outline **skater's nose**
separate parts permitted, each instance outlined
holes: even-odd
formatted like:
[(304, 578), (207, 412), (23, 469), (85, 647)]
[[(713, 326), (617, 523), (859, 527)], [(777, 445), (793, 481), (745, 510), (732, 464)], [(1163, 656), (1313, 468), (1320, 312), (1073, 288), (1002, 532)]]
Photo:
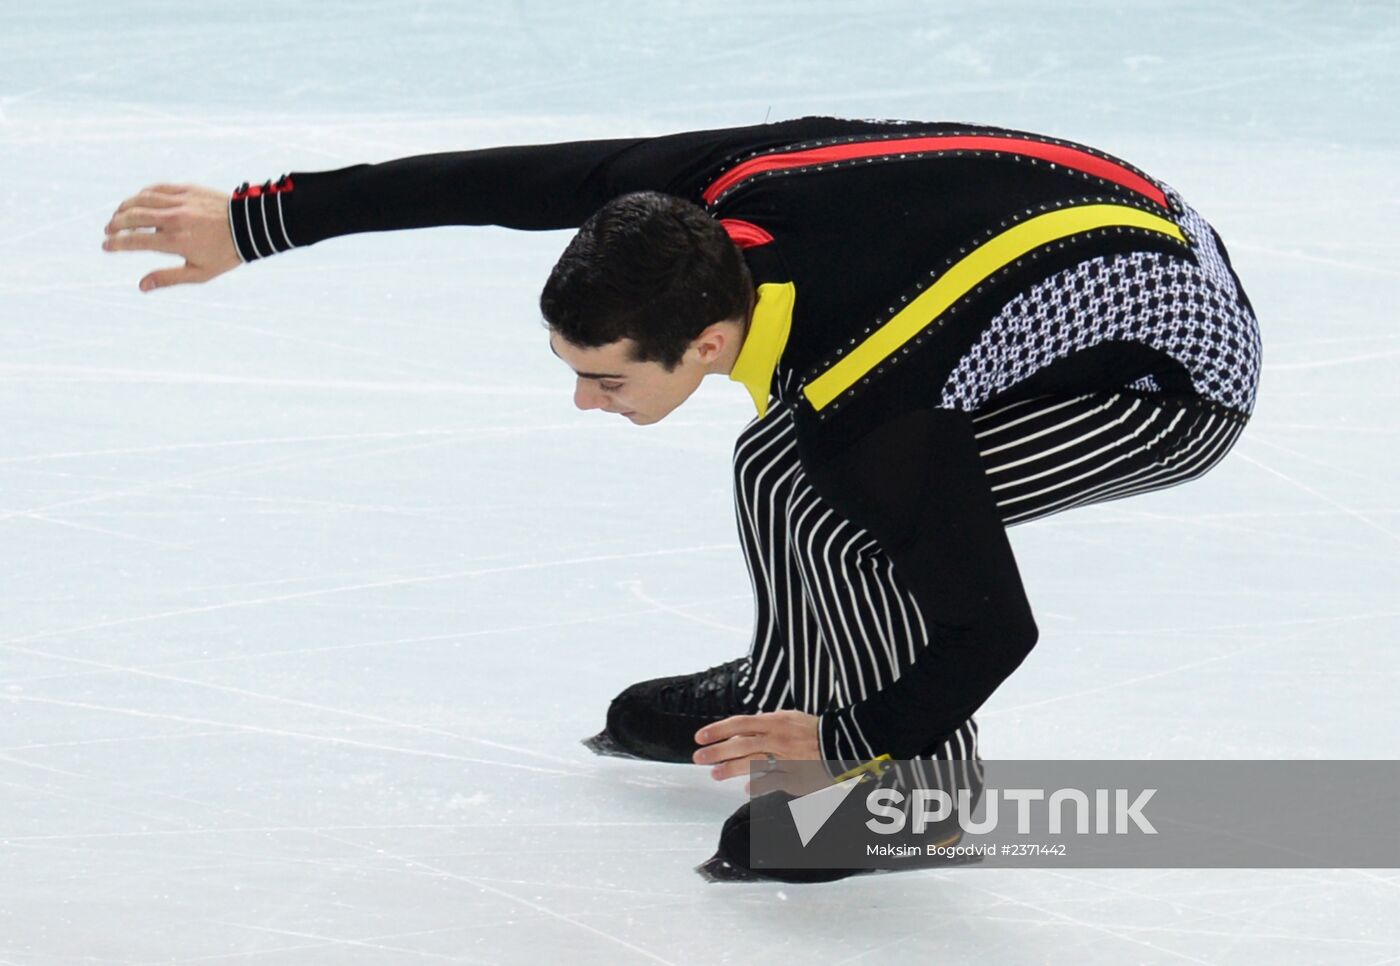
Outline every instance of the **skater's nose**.
[(576, 383), (574, 402), (577, 408), (585, 411), (602, 407), (606, 399), (606, 395), (598, 388), (596, 381), (587, 379), (579, 378)]

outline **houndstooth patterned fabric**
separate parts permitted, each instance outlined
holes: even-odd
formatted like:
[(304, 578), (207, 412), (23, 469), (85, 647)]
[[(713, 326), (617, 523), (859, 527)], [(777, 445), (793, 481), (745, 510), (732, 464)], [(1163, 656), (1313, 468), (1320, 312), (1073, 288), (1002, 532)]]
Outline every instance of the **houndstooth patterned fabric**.
[[(1163, 352), (1186, 367), (1196, 391), (1205, 399), (1247, 414), (1253, 410), (1260, 366), (1260, 343), (1256, 320), (1241, 300), (1236, 283), (1205, 221), (1185, 206), (1182, 221), (1200, 264), (1158, 253), (1144, 252), (1092, 259), (1057, 274), (1010, 300), (957, 365), (943, 386), (941, 406), (976, 412), (990, 399), (1059, 359), (1109, 340), (1131, 340)], [(1134, 388), (1151, 390), (1151, 384), (1134, 384)]]
[(1215, 240), (1215, 234), (1208, 222), (1193, 209), (1186, 205), (1179, 195), (1171, 187), (1163, 186), (1165, 194), (1178, 212), (1177, 222), (1188, 237), (1200, 268), (1223, 291), (1239, 294), (1237, 282)]

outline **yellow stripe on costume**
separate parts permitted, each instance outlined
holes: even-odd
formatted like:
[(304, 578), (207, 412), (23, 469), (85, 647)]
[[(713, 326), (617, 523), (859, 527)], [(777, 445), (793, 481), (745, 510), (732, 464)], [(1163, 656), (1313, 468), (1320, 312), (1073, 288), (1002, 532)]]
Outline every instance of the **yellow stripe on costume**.
[(885, 753), (843, 773), (834, 779), (833, 783), (839, 783), (868, 772), (872, 777), (880, 777), (891, 761), (889, 753)]
[(821, 410), (911, 340), (986, 278), (1037, 248), (1072, 235), (1101, 228), (1126, 227), (1156, 231), (1185, 242), (1183, 233), (1172, 221), (1136, 208), (1110, 204), (1094, 204), (1055, 210), (1030, 219), (1004, 231), (970, 252), (841, 360), (804, 387), (804, 394), (816, 410)]

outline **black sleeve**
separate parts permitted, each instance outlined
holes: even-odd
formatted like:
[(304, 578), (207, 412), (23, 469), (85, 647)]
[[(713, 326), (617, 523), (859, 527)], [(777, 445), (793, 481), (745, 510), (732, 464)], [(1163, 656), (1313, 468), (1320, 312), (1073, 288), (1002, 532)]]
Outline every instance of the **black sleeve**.
[(808, 476), (828, 504), (875, 536), (918, 605), (928, 633), (928, 648), (897, 680), (862, 701), (823, 713), (820, 720), (821, 751), (827, 760), (844, 762), (843, 768), (884, 753), (901, 760), (924, 752), (967, 720), (1031, 651), (1038, 636), (1012, 551), (980, 459), (970, 416), (959, 411), (921, 409), (903, 414), (834, 453), (815, 456)]
[(496, 225), (513, 229), (542, 230), (577, 227), (608, 200), (633, 191), (658, 190), (698, 201), (700, 192), (724, 166), (746, 153), (818, 137), (897, 129), (896, 123), (813, 117), (753, 126), (690, 132), (657, 137), (583, 141), (430, 154), (321, 172), (295, 172), (261, 185), (243, 185), (230, 200), (230, 223), (240, 255), (247, 261), (346, 234), (451, 225)]

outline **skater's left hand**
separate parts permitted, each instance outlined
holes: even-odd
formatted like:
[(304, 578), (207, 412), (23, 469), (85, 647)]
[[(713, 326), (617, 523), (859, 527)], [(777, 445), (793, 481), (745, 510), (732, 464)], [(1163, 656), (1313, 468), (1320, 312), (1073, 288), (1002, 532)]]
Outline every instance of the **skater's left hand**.
[(695, 741), (702, 746), (693, 755), (694, 763), (712, 765), (711, 775), (717, 781), (748, 775), (751, 761), (764, 761), (768, 752), (781, 760), (816, 761), (821, 759), (819, 740), (819, 720), (816, 716), (792, 710), (733, 716), (704, 727), (696, 733)]
[(243, 264), (233, 238), (229, 214), (228, 192), (192, 185), (163, 185), (150, 186), (122, 202), (106, 226), (102, 248), (107, 251), (158, 251), (184, 258), (184, 264), (152, 271), (141, 279), (139, 286), (144, 293), (170, 285), (205, 282)]

